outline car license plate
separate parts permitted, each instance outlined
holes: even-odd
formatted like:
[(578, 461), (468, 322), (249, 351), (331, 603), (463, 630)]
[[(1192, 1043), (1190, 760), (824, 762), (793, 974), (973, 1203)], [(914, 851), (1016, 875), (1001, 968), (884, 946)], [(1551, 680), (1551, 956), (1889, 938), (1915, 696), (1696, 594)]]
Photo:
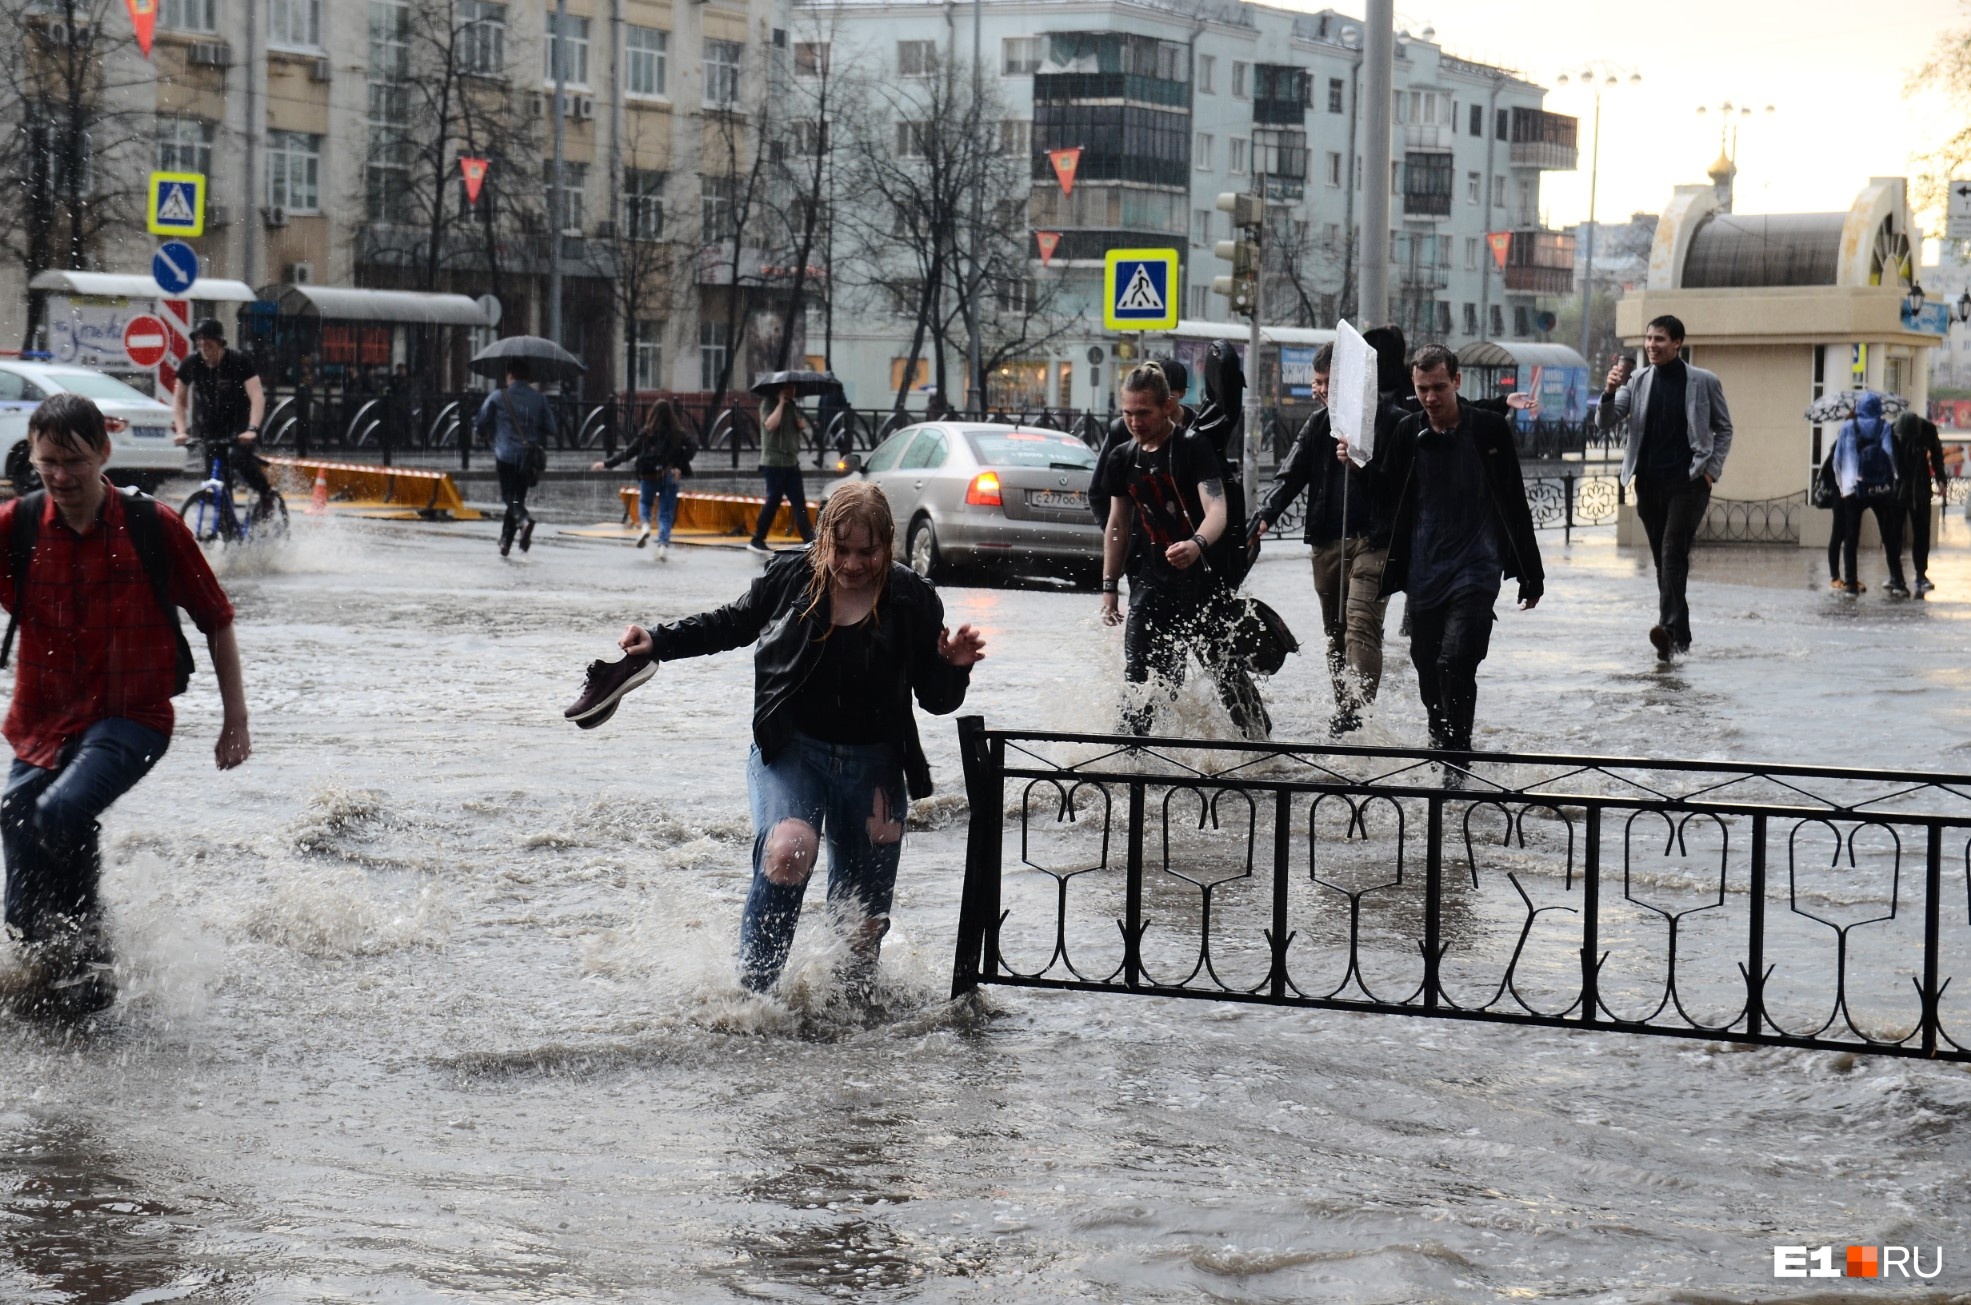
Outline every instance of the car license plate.
[(1050, 490), (1028, 490), (1028, 502), (1030, 506), (1044, 509), (1088, 511), (1088, 497), (1084, 491)]
[(159, 426), (136, 426), (131, 429), (132, 437), (147, 439), (164, 439), (168, 433), (167, 428)]

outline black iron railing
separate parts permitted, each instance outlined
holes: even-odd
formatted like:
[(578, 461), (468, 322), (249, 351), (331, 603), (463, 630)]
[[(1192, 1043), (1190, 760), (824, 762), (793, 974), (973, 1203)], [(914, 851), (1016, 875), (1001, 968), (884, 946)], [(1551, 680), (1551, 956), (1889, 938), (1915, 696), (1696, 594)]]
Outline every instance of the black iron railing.
[[(1568, 473), (1559, 475), (1527, 475), (1524, 484), (1535, 529), (1559, 529), (1570, 542), (1574, 528), (1614, 523), (1625, 496), (1618, 476)], [(1271, 528), (1273, 536), (1294, 539), (1301, 533), (1308, 495), (1302, 494), (1289, 504)]]
[(1971, 777), (1815, 767), (1479, 753), (1453, 766), (1423, 751), (994, 731), (970, 716), (958, 722), (971, 817), (954, 974), (954, 994), (985, 984), (1213, 999), (1971, 1061), (1971, 995), (1947, 996), (1957, 974), (1971, 979)]

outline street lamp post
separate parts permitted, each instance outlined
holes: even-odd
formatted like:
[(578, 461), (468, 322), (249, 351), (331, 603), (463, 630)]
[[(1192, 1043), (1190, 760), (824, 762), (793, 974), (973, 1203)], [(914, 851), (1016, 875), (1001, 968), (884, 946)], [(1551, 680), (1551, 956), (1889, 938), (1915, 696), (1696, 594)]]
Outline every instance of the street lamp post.
[(1581, 327), (1581, 355), (1592, 369), (1591, 339), (1593, 286), (1592, 281), (1596, 231), (1596, 206), (1598, 182), (1601, 100), (1604, 90), (1626, 84), (1633, 85), (1642, 82), (1641, 73), (1621, 69), (1601, 61), (1592, 61), (1578, 74), (1560, 74), (1555, 84), (1565, 86), (1572, 80), (1593, 89), (1593, 114), (1590, 191), (1585, 255), (1580, 305)]

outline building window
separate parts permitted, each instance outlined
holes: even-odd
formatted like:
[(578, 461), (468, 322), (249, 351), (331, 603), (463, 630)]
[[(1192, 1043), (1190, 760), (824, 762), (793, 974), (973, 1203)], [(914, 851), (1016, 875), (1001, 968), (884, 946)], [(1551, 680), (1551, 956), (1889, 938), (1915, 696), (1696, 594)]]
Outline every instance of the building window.
[(734, 179), (730, 177), (701, 176), (701, 235), (703, 244), (716, 244), (734, 237)]
[(1468, 205), (1477, 205), (1481, 202), (1482, 194), (1482, 174), (1475, 172), (1468, 172), (1466, 180), (1466, 193)]
[(935, 72), (937, 64), (936, 42), (927, 40), (911, 40), (897, 42), (897, 62), (899, 75), (907, 77), (929, 77)]
[(1342, 184), (1342, 154), (1337, 151), (1330, 151), (1325, 154), (1324, 173), (1326, 186), (1339, 188)]
[(157, 141), (157, 170), (169, 172), (190, 172), (210, 176), (214, 126), (210, 123), (190, 118), (160, 116), (158, 120)]
[(1480, 266), (1480, 240), (1475, 237), (1466, 237), (1465, 242), (1465, 264), (1466, 270), (1478, 270)]
[(1345, 112), (1345, 82), (1339, 78), (1330, 78), (1328, 82), (1327, 101), (1327, 112), (1334, 114), (1339, 114)]
[(384, 120), (400, 124), (406, 115), (402, 112), (380, 113), (375, 83), (400, 81), (409, 75), (409, 8), (407, 0), (371, 0), (369, 8), (369, 71), (372, 82), (370, 114), (372, 122)]
[(460, 34), (460, 62), (462, 70), (468, 73), (486, 76), (503, 76), (505, 71), (506, 5), (485, 0), (461, 0), (459, 13), (462, 24)]
[(548, 202), (548, 219), (551, 229), (569, 235), (580, 235), (584, 226), (584, 198), (587, 164), (565, 161), (561, 165), (561, 184), (557, 195), (554, 180), (554, 164), (551, 159), (542, 161), (543, 186)]
[(268, 171), (267, 204), (297, 213), (314, 213), (319, 211), (319, 181), (322, 136), (313, 134), (285, 131), (269, 131), (266, 138)]
[(1495, 138), (1504, 141), (1510, 139), (1510, 115), (1508, 109), (1499, 109), (1496, 114), (1495, 125)]
[(1201, 247), (1210, 243), (1210, 222), (1212, 209), (1193, 209), (1191, 223), (1191, 243)]
[(791, 123), (791, 147), (794, 154), (800, 157), (812, 157), (826, 152), (828, 147), (828, 125), (826, 121), (811, 119), (794, 119)]
[(1194, 163), (1197, 171), (1212, 171), (1213, 136), (1208, 133), (1196, 133), (1194, 148)]
[(550, 11), (546, 16), (546, 41), (544, 47), (544, 79), (551, 82), (556, 79), (558, 60), (563, 81), (570, 84), (587, 86), (589, 73), (590, 19), (583, 17), (568, 16), (565, 30), (558, 28), (556, 13)]
[(1212, 317), (1211, 290), (1209, 285), (1195, 284), (1187, 287), (1188, 309), (1187, 316), (1193, 320), (1208, 321)]
[(1475, 103), (1469, 106), (1469, 115), (1468, 134), (1476, 138), (1482, 138), (1484, 123), (1484, 107)]
[(163, 0), (158, 15), (159, 24), (166, 29), (201, 32), (212, 32), (217, 30), (216, 0)]
[(635, 323), (636, 335), (634, 355), (634, 387), (640, 390), (655, 390), (664, 388), (662, 372), (662, 336), (664, 324), (661, 320), (641, 319)]
[(1037, 283), (1031, 278), (1001, 278), (996, 287), (996, 299), (999, 313), (1005, 316), (1027, 317), (1036, 310), (1038, 303)]
[(824, 76), (830, 72), (830, 42), (797, 42), (794, 46), (794, 71), (797, 76), (810, 78)]
[(1233, 175), (1243, 175), (1247, 172), (1248, 154), (1248, 139), (1240, 137), (1231, 137), (1229, 141), (1229, 160), (1228, 171)]
[(707, 391), (715, 390), (725, 369), (728, 352), (724, 324), (701, 320), (699, 330), (700, 388)]
[(1200, 94), (1215, 94), (1215, 70), (1216, 60), (1214, 56), (1199, 54), (1197, 62), (1196, 88)]
[(1469, 302), (1465, 302), (1462, 309), (1463, 323), (1463, 333), (1467, 336), (1476, 336), (1478, 332), (1478, 313), (1476, 304)]
[[(1042, 64), (1042, 38), (1033, 36), (1019, 36), (1002, 38), (1002, 74), (1006, 76), (1022, 76), (1034, 74)], [(906, 44), (931, 45), (928, 41)]]
[(1491, 336), (1496, 339), (1504, 336), (1502, 309), (1500, 305), (1492, 304), (1489, 311), (1489, 324)]
[(1231, 94), (1237, 98), (1248, 98), (1248, 81), (1249, 65), (1242, 61), (1233, 61), (1231, 65)]
[(624, 176), (624, 235), (633, 240), (658, 240), (664, 236), (664, 191), (667, 178), (664, 172), (626, 168)]
[(667, 81), (668, 32), (660, 29), (631, 25), (625, 31), (625, 57), (626, 89), (629, 94), (655, 97), (666, 95)]
[(743, 45), (735, 42), (707, 40), (703, 43), (704, 98), (708, 106), (728, 108), (738, 105)]
[(320, 48), (322, 0), (269, 0), (268, 17), (268, 40), (270, 45)]
[(1493, 207), (1501, 208), (1505, 207), (1506, 185), (1506, 178), (1502, 176), (1493, 176), (1491, 203)]
[(928, 154), (934, 137), (934, 125), (928, 121), (901, 119), (896, 124), (896, 154), (903, 158), (922, 158)]
[(1010, 157), (1028, 157), (1031, 153), (1031, 121), (1023, 119), (1008, 119), (1001, 122), (999, 141), (999, 154)]
[(1520, 304), (1513, 307), (1515, 338), (1525, 338), (1531, 334), (1530, 315), (1527, 306)]
[(1401, 178), (1402, 174), (1402, 161), (1392, 160), (1390, 167), (1390, 194), (1400, 194), (1402, 190)]
[(913, 319), (920, 311), (923, 305), (923, 281), (908, 279), (886, 283), (886, 288), (890, 296), (890, 307), (892, 314)]

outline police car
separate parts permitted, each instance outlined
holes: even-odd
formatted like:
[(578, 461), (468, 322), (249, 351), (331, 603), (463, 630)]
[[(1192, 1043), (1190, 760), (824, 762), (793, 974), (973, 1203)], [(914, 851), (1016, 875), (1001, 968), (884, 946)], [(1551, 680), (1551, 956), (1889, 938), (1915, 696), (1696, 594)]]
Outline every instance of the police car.
[(17, 487), (32, 477), (27, 465), (27, 428), (29, 415), (42, 400), (58, 393), (73, 393), (92, 399), (108, 418), (113, 451), (106, 472), (114, 483), (152, 490), (165, 479), (197, 472), (189, 465), (187, 448), (173, 444), (171, 407), (98, 370), (79, 366), (0, 359), (0, 440), (6, 475)]

